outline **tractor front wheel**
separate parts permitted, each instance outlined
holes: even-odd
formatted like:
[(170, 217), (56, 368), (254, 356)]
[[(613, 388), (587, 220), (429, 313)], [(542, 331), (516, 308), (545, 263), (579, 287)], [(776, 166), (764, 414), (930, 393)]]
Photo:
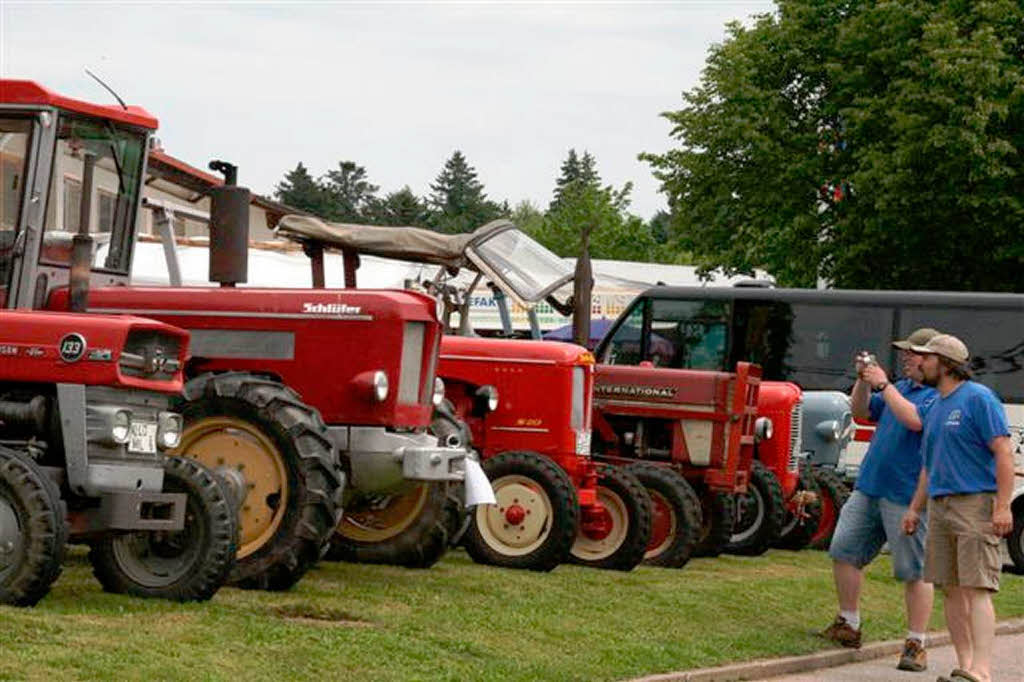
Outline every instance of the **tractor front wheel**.
[(602, 508), (598, 518), (587, 518), (586, 512), (582, 515), (579, 532), (571, 551), (571, 558), (574, 563), (603, 569), (630, 570), (643, 561), (651, 534), (652, 504), (650, 497), (637, 477), (622, 468), (601, 463), (598, 467), (598, 481), (597, 500)]
[(717, 557), (724, 551), (731, 538), (736, 516), (736, 502), (731, 494), (719, 492), (714, 492), (704, 489), (700, 497), (702, 512), (702, 521), (698, 544), (694, 553), (697, 557)]
[(681, 568), (690, 560), (700, 538), (701, 522), (700, 501), (693, 489), (684, 477), (672, 469), (647, 463), (634, 463), (627, 466), (626, 470), (634, 474), (646, 489), (652, 500), (652, 531), (644, 556), (644, 564), (674, 568)]
[(396, 494), (369, 496), (350, 505), (337, 528), (325, 557), (330, 560), (340, 560), (358, 563), (386, 564), (417, 568), (428, 568), (437, 562), (445, 553), (448, 543), (446, 503), (448, 498), (448, 482), (423, 482), (413, 484), (406, 490)]
[(228, 581), (246, 589), (288, 590), (315, 564), (339, 521), (339, 504), (344, 478), (339, 463), (337, 450), (318, 411), (304, 403), (293, 390), (271, 379), (241, 372), (205, 374), (188, 381), (182, 411), (186, 426), (176, 453), (199, 461), (215, 473), (241, 481), (240, 534), (237, 561)]
[(805, 467), (800, 474), (797, 488), (794, 494), (794, 501), (795, 509), (791, 511), (787, 505), (784, 524), (780, 536), (773, 546), (780, 548), (798, 551), (808, 547), (821, 522), (822, 506), (820, 491), (811, 471)]
[(497, 501), (497, 505), (480, 505), (471, 514), (471, 521), (464, 542), (467, 551), (477, 563), (547, 572), (567, 560), (576, 537), (579, 523), (579, 508), (573, 483), (566, 472), (547, 458), (528, 452), (506, 452), (484, 461), (483, 468), (492, 484)]
[(827, 550), (835, 531), (841, 509), (850, 495), (846, 486), (837, 474), (831, 469), (816, 466), (813, 470), (813, 474), (821, 495), (821, 518), (817, 529), (811, 539), (811, 546), (816, 549)]
[(781, 533), (785, 511), (781, 485), (775, 475), (759, 461), (755, 460), (752, 467), (747, 493), (734, 495), (737, 506), (737, 514), (732, 536), (725, 551), (734, 554), (753, 556), (761, 555), (771, 547)]
[(178, 601), (204, 601), (210, 599), (227, 579), (235, 560), (238, 538), (238, 522), (233, 497), (226, 485), (215, 475), (195, 460), (171, 456), (165, 463), (164, 492), (187, 494), (184, 528), (179, 531), (135, 531), (124, 533), (108, 533), (91, 545), (89, 556), (94, 574), (106, 591), (143, 597), (168, 599)]
[[(1010, 536), (1006, 538), (1009, 552), (1015, 571), (1020, 574), (1024, 574), (1024, 503), (1013, 505), (1013, 527)], [(1022, 501), (1018, 499), (1019, 503)]]
[(17, 451), (0, 446), (0, 604), (19, 606), (32, 606), (45, 596), (60, 573), (68, 535), (63, 504), (57, 485), (28, 457)]

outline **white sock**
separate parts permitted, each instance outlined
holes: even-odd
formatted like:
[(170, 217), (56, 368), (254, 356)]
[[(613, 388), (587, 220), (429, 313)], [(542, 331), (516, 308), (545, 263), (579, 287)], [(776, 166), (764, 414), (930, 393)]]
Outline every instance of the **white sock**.
[(855, 630), (860, 630), (860, 618), (859, 611), (850, 611), (840, 610), (840, 616)]
[(923, 647), (925, 644), (925, 638), (926, 636), (924, 632), (918, 632), (908, 631), (907, 639), (915, 639), (919, 641)]

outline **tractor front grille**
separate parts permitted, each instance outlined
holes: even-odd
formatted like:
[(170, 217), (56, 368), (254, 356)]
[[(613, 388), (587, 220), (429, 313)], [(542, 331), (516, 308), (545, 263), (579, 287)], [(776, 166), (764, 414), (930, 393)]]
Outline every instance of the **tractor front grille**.
[(794, 405), (791, 415), (790, 434), (790, 447), (788, 461), (788, 470), (796, 473), (799, 469), (799, 464), (802, 445), (802, 420), (803, 402), (802, 397)]

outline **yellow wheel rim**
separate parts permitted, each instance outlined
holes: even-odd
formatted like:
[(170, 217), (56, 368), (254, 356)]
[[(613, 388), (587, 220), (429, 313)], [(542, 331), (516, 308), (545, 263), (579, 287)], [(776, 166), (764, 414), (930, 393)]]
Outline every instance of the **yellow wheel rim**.
[(226, 467), (239, 472), (245, 480), (246, 489), (239, 513), (240, 532), (241, 536), (237, 558), (241, 559), (259, 550), (273, 537), (279, 528), (288, 506), (288, 476), (284, 458), (270, 439), (257, 427), (241, 419), (222, 416), (202, 419), (185, 427), (180, 444), (174, 453), (196, 459), (212, 470)]
[(482, 539), (494, 550), (505, 556), (520, 556), (528, 554), (541, 546), (550, 535), (554, 513), (551, 501), (541, 486), (533, 479), (519, 475), (507, 475), (492, 482), (497, 505), (478, 505), (475, 514), (475, 522)]
[(406, 530), (420, 515), (426, 504), (430, 491), (430, 483), (420, 483), (405, 492), (389, 496), (356, 511), (346, 511), (336, 531), (349, 540), (366, 543), (378, 543), (391, 539)]
[(607, 535), (602, 538), (588, 537), (583, 531), (579, 532), (571, 551), (574, 556), (581, 560), (588, 561), (598, 561), (613, 555), (623, 544), (628, 534), (629, 526), (629, 516), (627, 507), (620, 496), (604, 486), (599, 486), (597, 493), (598, 500), (610, 518), (611, 528)]

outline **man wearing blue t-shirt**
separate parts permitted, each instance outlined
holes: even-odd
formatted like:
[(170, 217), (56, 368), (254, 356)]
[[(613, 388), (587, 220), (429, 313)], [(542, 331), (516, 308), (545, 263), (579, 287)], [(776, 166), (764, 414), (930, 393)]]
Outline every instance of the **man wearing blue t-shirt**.
[(1013, 459), (1005, 411), (998, 397), (989, 388), (970, 380), (967, 348), (957, 337), (939, 334), (922, 346), (914, 345), (911, 349), (923, 355), (922, 368), (925, 382), (938, 388), (939, 396), (924, 420), (922, 451), (924, 464), (915, 493), (903, 522), (906, 533), (918, 530), (918, 515), (927, 497), (928, 529), (924, 578), (943, 588), (946, 621), (960, 666), (941, 682), (988, 682), (996, 619), (990, 594), (998, 589), (1001, 564), (999, 539), (1013, 528), (1010, 505), (1013, 482)]
[(829, 551), (831, 557), (840, 611), (834, 623), (824, 631), (823, 635), (845, 646), (857, 648), (861, 645), (859, 598), (863, 581), (863, 570), (877, 555), (887, 541), (891, 549), (894, 576), (904, 583), (908, 625), (908, 635), (897, 667), (918, 672), (927, 668), (927, 659), (924, 647), (924, 633), (933, 603), (933, 587), (922, 580), (923, 574), (925, 526), (912, 536), (902, 532), (901, 519), (914, 493), (921, 467), (920, 436), (923, 418), (937, 394), (935, 389), (922, 385), (921, 357), (909, 349), (915, 345), (923, 345), (940, 332), (926, 328), (917, 330), (905, 340), (892, 343), (899, 351), (905, 379), (890, 384), (883, 369), (876, 364), (858, 365), (858, 377), (851, 395), (853, 415), (859, 418), (870, 418), (878, 426), (861, 466), (855, 490), (842, 508)]

